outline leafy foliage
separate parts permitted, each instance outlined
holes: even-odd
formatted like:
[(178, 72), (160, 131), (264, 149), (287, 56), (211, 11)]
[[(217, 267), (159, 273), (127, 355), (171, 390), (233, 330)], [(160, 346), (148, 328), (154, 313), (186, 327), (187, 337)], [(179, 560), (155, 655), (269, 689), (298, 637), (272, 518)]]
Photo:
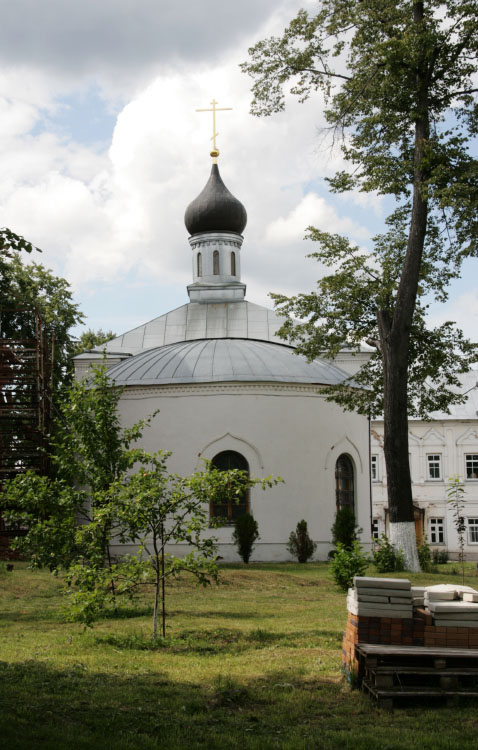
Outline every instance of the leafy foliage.
[(244, 513), (237, 517), (234, 525), (234, 529), (232, 537), (234, 543), (237, 547), (240, 556), (244, 563), (248, 563), (252, 552), (255, 541), (259, 538), (258, 523), (250, 513)]
[[(82, 322), (83, 317), (77, 305), (73, 302), (71, 288), (66, 280), (56, 276), (48, 269), (37, 263), (25, 263), (18, 249), (32, 251), (32, 245), (23, 240), (14, 244), (10, 251), (0, 248), (0, 296), (1, 324), (0, 335), (7, 339), (34, 339), (37, 333), (34, 311), (40, 313), (47, 342), (50, 349), (54, 353), (52, 390), (54, 399), (71, 383), (72, 377), (71, 359), (76, 350), (70, 334), (72, 327)], [(2, 238), (2, 230), (0, 234), (0, 243)]]
[(373, 551), (373, 560), (378, 572), (382, 573), (403, 571), (405, 567), (405, 562), (403, 553), (392, 545), (387, 537), (383, 534), (380, 539), (379, 543), (375, 547)]
[(296, 531), (290, 533), (287, 549), (292, 555), (296, 557), (299, 563), (306, 563), (313, 555), (316, 549), (317, 545), (310, 537), (308, 533), (307, 524), (306, 520), (302, 520), (297, 524)]
[[(261, 41), (249, 50), (250, 58), (241, 68), (254, 78), (252, 113), (265, 116), (284, 109), (286, 89), (303, 101), (318, 93), (324, 99), (329, 132), (338, 140), (348, 168), (328, 180), (332, 192), (361, 191), (390, 197), (394, 205), (383, 232), (374, 238), (372, 247), (364, 251), (344, 237), (309, 226), (307, 236), (320, 248), (311, 255), (331, 271), (322, 277), (314, 291), (289, 298), (273, 294), (279, 312), (287, 317), (281, 333), (310, 358), (320, 356), (335, 357), (344, 344), (357, 350), (365, 339), (374, 351), (368, 362), (343, 386), (326, 389), (328, 396), (346, 408), (369, 414), (384, 413), (390, 533), (401, 541), (398, 524), (406, 522), (413, 534), (413, 506), (408, 461), (407, 413), (425, 417), (432, 411), (464, 400), (456, 390), (458, 373), (466, 371), (476, 358), (477, 345), (470, 342), (448, 321), (435, 328), (428, 325), (427, 312), (430, 302), (447, 300), (449, 282), (459, 276), (464, 259), (478, 255), (478, 161), (471, 152), (478, 127), (475, 77), (478, 70), (478, 0), (414, 0), (364, 0), (360, 3), (323, 0), (313, 16), (302, 9), (280, 36)], [(407, 560), (407, 568), (418, 569), (418, 559)], [(415, 545), (403, 545), (411, 556)]]
[(343, 506), (345, 507), (338, 508), (332, 528), (332, 540), (334, 545), (340, 543), (347, 549), (351, 549), (354, 541), (358, 539), (358, 534), (362, 531), (356, 523), (354, 510), (349, 506)]
[(362, 548), (358, 541), (354, 541), (352, 545), (351, 549), (347, 549), (339, 542), (337, 545), (335, 554), (330, 563), (330, 567), (333, 578), (336, 584), (344, 591), (351, 587), (355, 576), (363, 576), (367, 568), (368, 562), (362, 551)]
[(77, 354), (94, 349), (102, 344), (107, 342), (116, 337), (116, 334), (111, 331), (104, 331), (100, 329), (94, 332), (91, 328), (81, 333), (79, 338), (75, 342), (75, 348), (74, 353)]
[(447, 491), (447, 502), (451, 505), (453, 513), (453, 520), (458, 539), (458, 544), (459, 552), (458, 559), (461, 564), (462, 570), (462, 577), (463, 583), (465, 572), (464, 568), (465, 558), (466, 524), (464, 515), (465, 507), (464, 495), (465, 491), (463, 483), (458, 476), (454, 476), (449, 479), (449, 487)]
[(417, 551), (421, 569), (424, 572), (431, 572), (433, 566), (432, 563), (432, 555), (430, 547), (427, 540), (425, 534), (417, 544)]
[[(68, 617), (90, 625), (109, 607), (116, 608), (119, 595), (133, 597), (144, 584), (154, 590), (153, 637), (157, 638), (159, 606), (161, 601), (163, 617), (163, 636), (165, 632), (165, 581), (187, 571), (203, 586), (217, 578), (216, 541), (208, 528), (216, 523), (209, 519), (209, 503), (219, 503), (227, 497), (241, 497), (248, 488), (257, 485), (265, 489), (282, 480), (270, 478), (256, 479), (239, 470), (221, 471), (206, 462), (203, 469), (187, 477), (180, 477), (167, 471), (168, 452), (149, 453), (134, 445), (155, 415), (128, 428), (121, 427), (117, 409), (122, 390), (111, 386), (105, 366), (93, 368), (90, 380), (74, 383), (61, 407), (61, 411), (52, 440), (54, 477), (41, 477), (29, 472), (6, 484), (4, 493), (0, 494), (0, 506), (7, 521), (22, 525), (27, 534), (15, 540), (15, 546), (29, 555), (33, 567), (47, 567), (52, 571), (65, 570), (68, 584)], [(111, 544), (125, 543), (137, 548), (137, 553), (114, 559), (111, 553)], [(183, 546), (184, 554), (171, 554), (171, 544)]]

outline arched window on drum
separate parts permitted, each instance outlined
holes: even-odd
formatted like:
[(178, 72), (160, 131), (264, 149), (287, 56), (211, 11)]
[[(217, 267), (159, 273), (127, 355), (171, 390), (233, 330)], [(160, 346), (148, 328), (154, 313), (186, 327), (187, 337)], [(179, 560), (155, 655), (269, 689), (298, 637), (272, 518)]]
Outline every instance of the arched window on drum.
[(341, 454), (337, 460), (335, 469), (336, 489), (336, 504), (337, 510), (348, 507), (354, 510), (355, 501), (354, 492), (355, 481), (354, 472), (354, 467), (351, 458), (346, 454)]
[(202, 254), (199, 252), (197, 255), (197, 276), (200, 277), (202, 276)]
[[(245, 513), (249, 512), (249, 490), (247, 489), (241, 497), (232, 496), (224, 498), (222, 502), (210, 502), (210, 517), (222, 519), (225, 524), (229, 525), (233, 525), (237, 517)], [(234, 451), (223, 451), (216, 455), (211, 462), (212, 466), (221, 471), (226, 471), (236, 469), (243, 471), (249, 476), (249, 466), (247, 460), (240, 454)]]

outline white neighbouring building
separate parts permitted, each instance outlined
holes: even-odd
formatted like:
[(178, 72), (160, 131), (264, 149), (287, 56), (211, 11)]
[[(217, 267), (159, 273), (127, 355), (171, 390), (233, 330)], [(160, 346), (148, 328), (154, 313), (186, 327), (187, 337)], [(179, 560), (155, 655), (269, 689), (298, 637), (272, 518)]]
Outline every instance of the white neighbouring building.
[[(458, 541), (453, 519), (453, 509), (447, 501), (450, 476), (458, 476), (463, 481), (464, 489), (466, 536), (466, 560), (478, 560), (478, 370), (473, 370), (459, 377), (462, 385), (461, 392), (468, 394), (465, 404), (450, 407), (450, 414), (434, 413), (431, 421), (409, 418), (409, 451), (416, 531), (420, 535), (424, 533), (432, 549), (447, 550), (451, 559), (458, 556)], [(374, 537), (388, 532), (388, 514), (386, 476), (383, 448), (383, 420), (373, 420), (371, 434), (371, 463)]]
[(210, 459), (220, 468), (244, 468), (254, 477), (281, 476), (285, 482), (265, 492), (254, 487), (238, 506), (233, 503), (209, 512), (228, 517), (228, 524), (212, 532), (219, 540), (219, 553), (227, 562), (239, 559), (231, 538), (234, 516), (249, 509), (258, 522), (260, 535), (252, 560), (275, 561), (291, 559), (286, 547), (290, 533), (301, 519), (307, 520), (310, 535), (317, 543), (316, 559), (326, 559), (331, 546), (331, 530), (337, 505), (353, 505), (366, 548), (370, 542), (371, 513), (369, 425), (365, 417), (342, 410), (338, 405), (325, 401), (320, 389), (325, 385), (342, 382), (355, 367), (351, 353), (341, 352), (339, 365), (321, 359), (309, 363), (275, 335), (282, 322), (273, 311), (245, 300), (246, 285), (241, 281), (241, 251), (247, 215), (242, 204), (225, 187), (215, 162), (204, 190), (188, 207), (185, 218), (192, 254), (193, 283), (187, 286), (190, 302), (116, 338), (98, 350), (79, 355), (75, 362), (77, 378), (85, 375), (93, 362), (102, 361), (102, 349), (106, 350), (112, 380), (125, 389), (119, 405), (122, 422), (127, 426), (159, 409), (151, 427), (145, 429), (142, 444), (148, 451), (171, 450), (170, 471), (186, 476), (202, 466), (201, 459)]

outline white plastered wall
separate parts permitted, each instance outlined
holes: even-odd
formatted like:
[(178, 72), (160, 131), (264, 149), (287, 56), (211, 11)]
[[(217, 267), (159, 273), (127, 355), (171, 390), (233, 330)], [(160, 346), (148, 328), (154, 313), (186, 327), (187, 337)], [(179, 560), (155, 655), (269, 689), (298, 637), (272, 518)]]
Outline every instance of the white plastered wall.
[[(301, 519), (307, 520), (310, 535), (318, 544), (316, 559), (326, 559), (331, 546), (331, 529), (335, 514), (335, 463), (340, 453), (347, 453), (352, 459), (355, 469), (355, 490), (357, 522), (364, 530), (362, 540), (368, 544), (370, 540), (370, 504), (368, 454), (368, 427), (366, 418), (342, 410), (336, 405), (325, 401), (317, 392), (317, 386), (276, 384), (230, 384), (194, 386), (131, 387), (125, 391), (120, 403), (122, 423), (129, 425), (159, 408), (160, 412), (150, 427), (145, 430), (142, 443), (149, 452), (161, 449), (173, 451), (168, 465), (171, 471), (185, 476), (201, 467), (201, 458), (212, 458), (223, 450), (236, 450), (248, 460), (251, 476), (281, 476), (285, 482), (265, 492), (256, 487), (251, 490), (251, 510), (259, 525), (260, 540), (256, 544), (252, 560), (275, 561), (291, 559), (286, 547), (289, 535)], [(232, 539), (232, 527), (224, 527), (210, 532), (219, 538), (219, 554), (227, 561), (239, 560)]]

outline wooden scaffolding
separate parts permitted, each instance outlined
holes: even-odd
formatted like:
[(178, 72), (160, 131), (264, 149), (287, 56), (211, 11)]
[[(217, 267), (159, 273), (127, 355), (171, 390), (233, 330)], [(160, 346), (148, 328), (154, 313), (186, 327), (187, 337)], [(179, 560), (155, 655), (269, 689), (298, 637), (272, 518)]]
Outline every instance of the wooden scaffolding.
[[(0, 493), (5, 480), (30, 470), (43, 474), (48, 471), (47, 441), (50, 428), (52, 368), (53, 364), (53, 345), (49, 344), (41, 314), (35, 309), (15, 308), (0, 312), (26, 315), (29, 320), (28, 330), (34, 333), (34, 338), (3, 338), (0, 331)], [(6, 546), (8, 538), (13, 534), (18, 535), (18, 529), (7, 528), (0, 517), (0, 546)]]

